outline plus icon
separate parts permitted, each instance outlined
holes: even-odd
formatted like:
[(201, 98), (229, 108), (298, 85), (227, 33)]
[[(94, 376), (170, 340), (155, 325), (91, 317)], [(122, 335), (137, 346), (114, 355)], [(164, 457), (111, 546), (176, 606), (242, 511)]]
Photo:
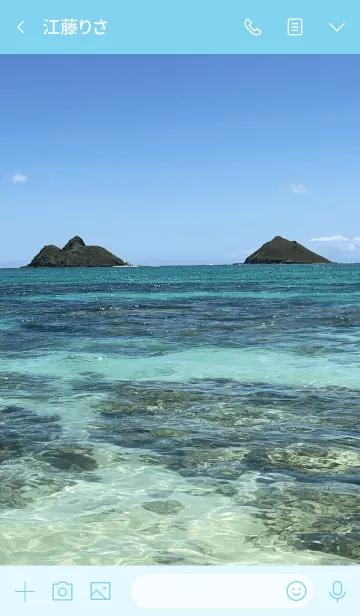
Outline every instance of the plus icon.
[(27, 587), (26, 582), (24, 582), (23, 589), (21, 590), (17, 590), (14, 592), (18, 593), (22, 593), (23, 595), (23, 599), (25, 603), (27, 600), (27, 594), (29, 593), (33, 593), (36, 591), (32, 590), (28, 590)]

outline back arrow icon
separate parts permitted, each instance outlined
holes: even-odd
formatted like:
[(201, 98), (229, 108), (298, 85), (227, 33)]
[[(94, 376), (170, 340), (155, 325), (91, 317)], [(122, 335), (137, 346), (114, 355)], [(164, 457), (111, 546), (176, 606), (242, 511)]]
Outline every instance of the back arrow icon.
[(21, 33), (25, 33), (24, 32), (21, 27), (24, 23), (24, 21), (22, 21), (22, 22), (18, 24), (17, 28)]
[(339, 32), (345, 25), (345, 22), (343, 23), (337, 28), (331, 23), (329, 23), (329, 25), (335, 32)]

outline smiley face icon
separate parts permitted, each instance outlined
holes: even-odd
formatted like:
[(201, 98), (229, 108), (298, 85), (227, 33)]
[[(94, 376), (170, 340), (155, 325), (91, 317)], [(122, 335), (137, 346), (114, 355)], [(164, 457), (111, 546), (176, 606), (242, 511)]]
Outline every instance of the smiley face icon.
[(307, 589), (304, 583), (300, 581), (293, 581), (288, 585), (287, 590), (287, 595), (290, 600), (295, 601), (300, 601), (304, 599), (307, 593)]

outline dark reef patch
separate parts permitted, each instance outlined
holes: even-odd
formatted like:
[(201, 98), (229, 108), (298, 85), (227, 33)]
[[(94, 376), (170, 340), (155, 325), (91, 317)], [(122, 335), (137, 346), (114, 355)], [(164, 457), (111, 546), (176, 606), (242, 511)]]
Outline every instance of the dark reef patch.
[(0, 478), (1, 484), (0, 509), (25, 507), (33, 500), (59, 491), (78, 480), (87, 481), (97, 480), (97, 476), (91, 473), (97, 469), (97, 462), (92, 456), (92, 450), (90, 446), (82, 446), (75, 442), (68, 442), (66, 433), (61, 426), (57, 415), (41, 415), (33, 411), (16, 406), (5, 406), (0, 408)]
[(42, 459), (55, 468), (68, 471), (92, 471), (98, 468), (97, 462), (91, 457), (92, 449), (89, 447), (78, 448), (66, 445), (48, 450), (41, 454)]
[(175, 515), (184, 509), (184, 505), (178, 501), (174, 500), (155, 500), (143, 503), (143, 508), (150, 512), (155, 513), (159, 515)]
[[(163, 466), (197, 482), (201, 481), (215, 493), (234, 500), (239, 507), (252, 507), (267, 529), (269, 541), (303, 550), (312, 549), (313, 537), (317, 537), (316, 550), (321, 550), (323, 536), (323, 551), (360, 561), (356, 539), (360, 526), (360, 488), (359, 484), (360, 458), (359, 444), (360, 432), (357, 409), (358, 391), (345, 388), (327, 387), (322, 389), (279, 387), (258, 383), (245, 384), (225, 379), (213, 379), (176, 383), (150, 382), (113, 384), (112, 391), (107, 388), (108, 401), (99, 408), (91, 438), (136, 451), (145, 464)], [(254, 473), (256, 488), (250, 499), (244, 499), (241, 488), (242, 477)], [(256, 543), (264, 539), (248, 538)]]

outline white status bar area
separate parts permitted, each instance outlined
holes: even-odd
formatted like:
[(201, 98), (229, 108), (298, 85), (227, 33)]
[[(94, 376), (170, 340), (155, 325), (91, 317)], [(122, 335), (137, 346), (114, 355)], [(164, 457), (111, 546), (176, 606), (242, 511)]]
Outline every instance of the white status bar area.
[(160, 614), (164, 616), (171, 614), (199, 614), (199, 610), (211, 611), (214, 616), (223, 614), (225, 610), (241, 610), (242, 614), (258, 615), (267, 611), (272, 614), (290, 614), (299, 609), (312, 616), (322, 613), (330, 614), (341, 611), (342, 615), (358, 616), (360, 567), (171, 567), (113, 567), (53, 566), (26, 567), (0, 567), (0, 593), (2, 613), (32, 616), (49, 616), (62, 614), (70, 616), (82, 614), (116, 616), (135, 616), (139, 614)]

